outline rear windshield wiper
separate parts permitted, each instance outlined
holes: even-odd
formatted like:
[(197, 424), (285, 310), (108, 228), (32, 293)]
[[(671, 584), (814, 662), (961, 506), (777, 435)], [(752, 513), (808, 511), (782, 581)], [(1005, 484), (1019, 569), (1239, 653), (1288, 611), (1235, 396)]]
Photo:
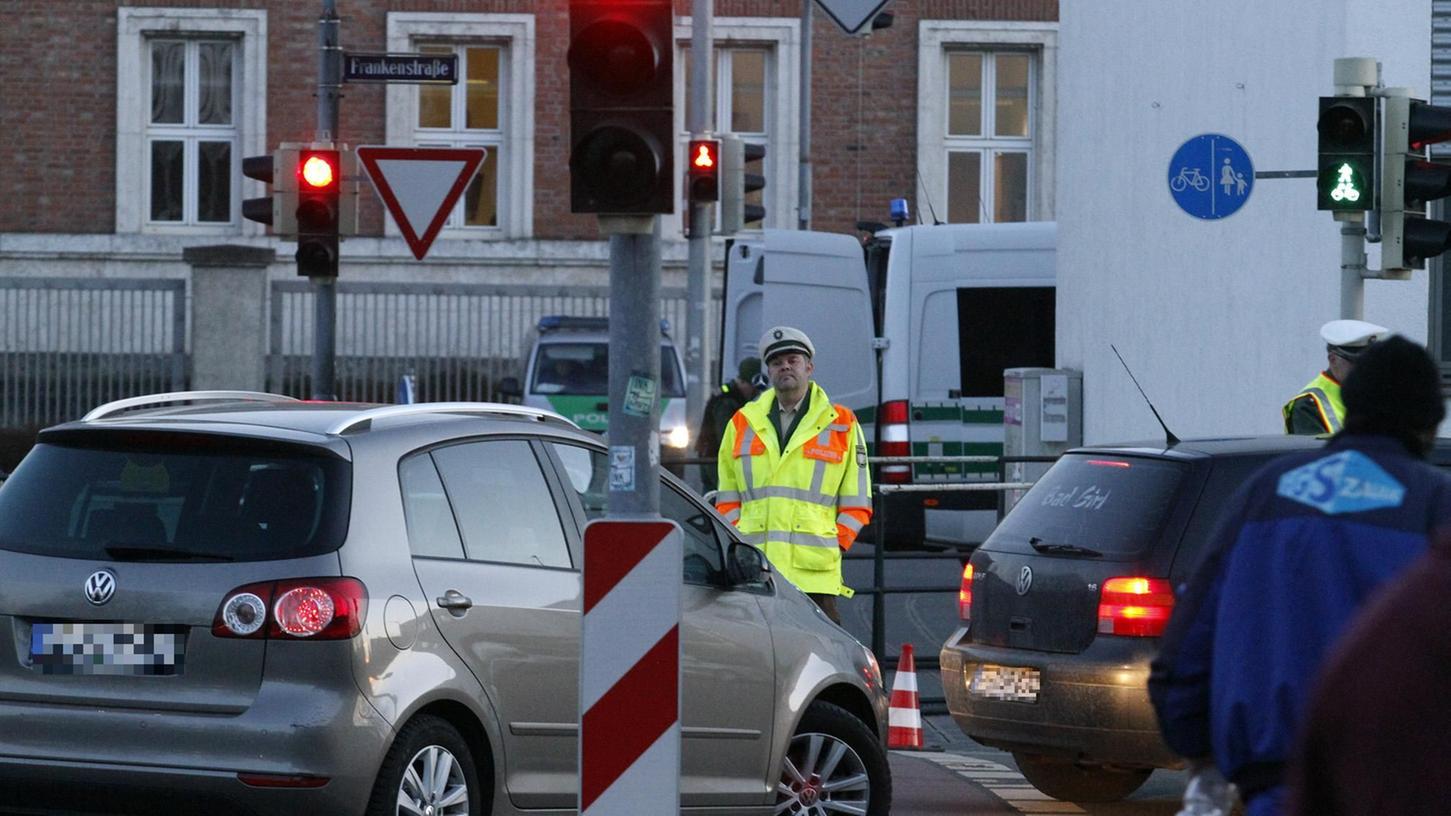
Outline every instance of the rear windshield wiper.
[(117, 560), (126, 561), (156, 560), (171, 561), (198, 561), (229, 562), (234, 560), (231, 556), (202, 553), (178, 548), (117, 545), (108, 545), (104, 547), (106, 553)]
[(1054, 544), (1048, 543), (1037, 537), (1030, 537), (1027, 542), (1038, 552), (1048, 554), (1057, 554), (1074, 555), (1097, 558), (1103, 556), (1101, 552), (1088, 548), (1070, 544)]

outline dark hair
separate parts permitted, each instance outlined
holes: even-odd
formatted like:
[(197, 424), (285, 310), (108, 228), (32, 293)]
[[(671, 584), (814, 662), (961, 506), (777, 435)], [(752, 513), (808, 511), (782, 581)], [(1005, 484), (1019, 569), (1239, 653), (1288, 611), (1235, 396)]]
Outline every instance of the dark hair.
[(1427, 431), (1434, 431), (1446, 415), (1438, 367), (1424, 347), (1398, 336), (1393, 336), (1373, 344), (1357, 357), (1353, 368), (1342, 387), (1342, 396), (1346, 411), (1344, 427), (1346, 433), (1387, 435), (1398, 439), (1416, 454), (1425, 454), (1423, 437)]

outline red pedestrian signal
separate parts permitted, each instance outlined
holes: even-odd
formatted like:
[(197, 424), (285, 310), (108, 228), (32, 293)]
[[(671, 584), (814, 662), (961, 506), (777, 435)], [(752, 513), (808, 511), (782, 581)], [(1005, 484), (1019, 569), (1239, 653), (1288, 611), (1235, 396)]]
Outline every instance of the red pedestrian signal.
[(720, 142), (716, 140), (694, 140), (689, 143), (687, 169), (687, 200), (693, 204), (701, 204), (719, 200), (720, 156)]
[(339, 151), (330, 149), (306, 149), (299, 151), (295, 172), (298, 182), (296, 217), (298, 240), (296, 256), (298, 274), (313, 277), (336, 277), (338, 272), (341, 177)]

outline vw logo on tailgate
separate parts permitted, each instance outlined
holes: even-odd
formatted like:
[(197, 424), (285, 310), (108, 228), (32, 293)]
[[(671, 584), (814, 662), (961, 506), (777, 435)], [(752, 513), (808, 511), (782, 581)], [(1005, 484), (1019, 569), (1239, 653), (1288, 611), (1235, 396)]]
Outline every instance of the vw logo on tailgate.
[(102, 605), (108, 602), (113, 596), (116, 586), (116, 577), (111, 571), (102, 569), (92, 573), (85, 582), (84, 590), (87, 600), (94, 605)]
[(1025, 564), (1019, 572), (1016, 584), (1016, 593), (1021, 596), (1026, 594), (1030, 589), (1032, 585), (1033, 575), (1031, 568)]

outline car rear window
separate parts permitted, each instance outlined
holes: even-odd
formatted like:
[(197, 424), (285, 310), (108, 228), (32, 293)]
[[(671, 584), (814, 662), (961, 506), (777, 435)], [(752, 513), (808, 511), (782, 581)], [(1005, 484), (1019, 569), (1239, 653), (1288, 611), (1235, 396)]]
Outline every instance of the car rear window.
[(39, 443), (0, 489), (0, 549), (61, 557), (125, 561), (257, 561), (303, 557), (337, 550), (345, 535), (350, 502), (351, 465), (341, 459), (306, 451), (193, 438), (184, 444), (134, 443), (75, 444)]
[(1176, 461), (1079, 453), (1063, 457), (1048, 470), (1005, 517), (983, 545), (987, 550), (1030, 553), (1057, 546), (1082, 547), (1108, 557), (1133, 556), (1143, 551), (1163, 527), (1188, 465)]

